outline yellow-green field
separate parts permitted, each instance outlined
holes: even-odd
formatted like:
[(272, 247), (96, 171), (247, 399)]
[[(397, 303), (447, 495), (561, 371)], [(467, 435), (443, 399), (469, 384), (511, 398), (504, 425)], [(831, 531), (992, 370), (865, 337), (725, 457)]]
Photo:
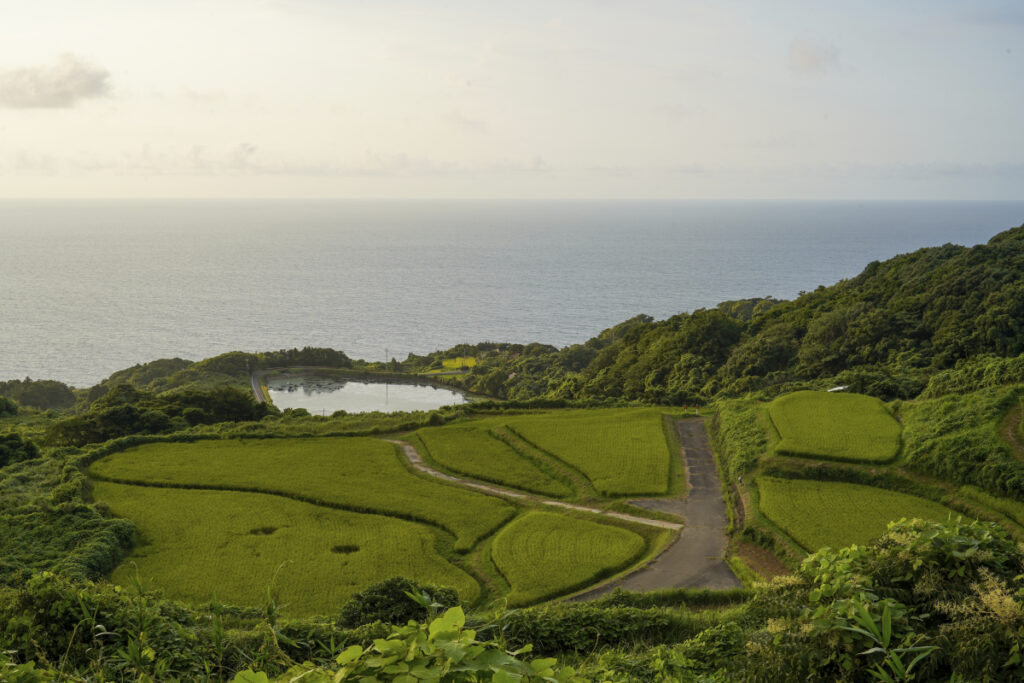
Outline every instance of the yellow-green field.
[(443, 359), (442, 364), (445, 369), (452, 369), (471, 368), (477, 365), (477, 358), (470, 356)]
[[(506, 578), (511, 604), (528, 604), (571, 592), (627, 567), (649, 548), (644, 536), (621, 527), (559, 511), (539, 511), (531, 499), (512, 502), (413, 472), (397, 444), (368, 437), (291, 437), (272, 439), (215, 439), (184, 443), (151, 443), (107, 455), (91, 465), (95, 498), (136, 524), (143, 542), (113, 574), (115, 582), (129, 583), (137, 567), (141, 578), (175, 598), (202, 603), (214, 597), (226, 603), (260, 606), (274, 574), (283, 564), (276, 582), (287, 615), (331, 613), (360, 588), (395, 575), (455, 588), (467, 605), (504, 596)], [(493, 415), (419, 430), (413, 438), (431, 460), (450, 471), (549, 497), (594, 497), (586, 476), (600, 494), (620, 496), (667, 492), (671, 455), (660, 409), (632, 408)]]
[(854, 544), (864, 544), (882, 534), (886, 530), (888, 522), (904, 518), (919, 518), (931, 521), (946, 521), (951, 514), (954, 518), (959, 514), (941, 505), (922, 498), (888, 490), (847, 483), (799, 479), (781, 479), (761, 476), (757, 481), (760, 511), (806, 550), (812, 552), (824, 546), (836, 548)]
[(216, 440), (193, 442), (149, 444), (113, 454), (93, 464), (90, 470), (96, 476), (117, 481), (155, 483), (191, 487), (212, 487), (282, 494), (360, 511), (372, 511), (435, 524), (450, 531), (457, 537), (455, 550), (466, 551), (514, 515), (514, 507), (499, 499), (413, 475), (402, 465), (395, 445), (380, 440), (367, 438), (308, 438), (304, 439)]
[(626, 529), (555, 513), (534, 511), (518, 518), (508, 525), (496, 536), (492, 550), (493, 561), (512, 587), (508, 598), (510, 606), (528, 604), (566, 593), (613, 574), (638, 558), (644, 552), (646, 545), (642, 537)]
[(668, 493), (671, 454), (663, 430), (663, 409), (634, 409), (598, 409), (563, 411), (533, 416), (510, 417), (505, 421), (508, 426), (528, 441), (582, 472), (601, 494), (609, 496), (658, 495)]
[(201, 604), (215, 598), (227, 604), (262, 605), (273, 580), (281, 610), (291, 617), (335, 612), (354, 592), (390, 576), (404, 576), (428, 583), (453, 587), (467, 603), (476, 600), (481, 590), (474, 579), (438, 554), (435, 548), (436, 531), (427, 526), (388, 517), (334, 510), (267, 494), (148, 487), (96, 481), (93, 496), (109, 505), (115, 514), (134, 520), (143, 543), (113, 572), (112, 581), (127, 586), (137, 574), (146, 585), (163, 590), (169, 597)]
[(552, 497), (564, 497), (573, 493), (565, 484), (550, 476), (504, 442), (491, 435), (488, 421), (467, 424), (420, 429), (417, 433), (432, 459), (444, 468), (476, 478)]
[(769, 405), (769, 414), (781, 438), (775, 449), (778, 454), (848, 461), (886, 462), (894, 459), (899, 452), (901, 427), (883, 403), (876, 398), (858, 394), (811, 391), (799, 391), (779, 397)]

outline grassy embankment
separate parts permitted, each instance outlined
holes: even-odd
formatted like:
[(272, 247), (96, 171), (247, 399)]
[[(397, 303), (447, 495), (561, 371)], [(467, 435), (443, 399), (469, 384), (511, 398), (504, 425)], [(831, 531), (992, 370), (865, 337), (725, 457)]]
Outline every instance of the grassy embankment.
[(722, 403), (714, 428), (720, 468), (730, 481), (730, 501), (737, 531), (772, 550), (792, 566), (807, 552), (825, 544), (833, 547), (866, 542), (884, 532), (886, 522), (912, 516), (941, 521), (955, 515), (995, 521), (1019, 537), (1024, 537), (1024, 504), (1014, 497), (1024, 490), (1024, 465), (1015, 459), (999, 432), (1005, 414), (1020, 400), (1020, 387), (990, 387), (974, 393), (883, 405), (873, 398), (801, 391), (767, 404), (755, 401), (730, 401)]

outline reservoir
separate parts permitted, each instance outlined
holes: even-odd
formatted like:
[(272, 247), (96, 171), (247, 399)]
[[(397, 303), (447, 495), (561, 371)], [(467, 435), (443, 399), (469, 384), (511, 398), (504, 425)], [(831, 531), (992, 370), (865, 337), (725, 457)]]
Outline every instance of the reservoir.
[(425, 411), (468, 402), (466, 396), (458, 391), (425, 383), (403, 383), (309, 375), (290, 375), (282, 377), (269, 377), (267, 382), (270, 398), (274, 405), (283, 410), (289, 408), (304, 408), (312, 414), (330, 415), (336, 411), (343, 410), (349, 413), (359, 413), (377, 411), (387, 413), (405, 411)]

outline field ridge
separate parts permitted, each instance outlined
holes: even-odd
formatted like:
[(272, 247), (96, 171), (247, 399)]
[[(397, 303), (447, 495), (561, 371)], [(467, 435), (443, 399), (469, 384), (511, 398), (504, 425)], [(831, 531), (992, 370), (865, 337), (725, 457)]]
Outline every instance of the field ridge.
[[(95, 480), (117, 484), (153, 488), (161, 488), (183, 490), (198, 490), (262, 494), (286, 498), (312, 505), (351, 512), (396, 518), (427, 525), (457, 537), (455, 532), (439, 522), (408, 513), (388, 511), (357, 505), (328, 501), (300, 494), (256, 487), (215, 485), (216, 484), (191, 484), (168, 482), (156, 482), (113, 477), (90, 472), (90, 477)], [(510, 520), (506, 520), (483, 538), (492, 535)]]
[[(611, 510), (605, 510), (529, 494), (499, 486), (480, 483), (450, 475), (430, 467), (410, 443), (396, 440), (384, 440), (401, 447), (413, 468), (425, 474), (442, 479), (447, 482), (461, 485), (492, 496), (513, 498), (519, 501), (526, 501), (578, 511), (606, 517), (611, 517), (629, 522), (673, 530), (680, 530), (685, 526), (677, 523), (637, 516)], [(511, 522), (507, 519), (504, 525)]]

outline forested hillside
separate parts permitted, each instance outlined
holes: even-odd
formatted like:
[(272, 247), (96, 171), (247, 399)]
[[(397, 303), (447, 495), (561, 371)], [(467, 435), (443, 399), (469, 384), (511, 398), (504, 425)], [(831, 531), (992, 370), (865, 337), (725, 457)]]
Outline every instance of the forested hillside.
[[(729, 302), (658, 321), (642, 314), (609, 329), (584, 343), (560, 349), (538, 344), (460, 346), (439, 355), (484, 355), (475, 368), (449, 381), (468, 389), (505, 398), (613, 398), (682, 404), (756, 391), (772, 394), (806, 385), (843, 384), (854, 390), (886, 398), (908, 398), (920, 394), (934, 373), (955, 367), (958, 362), (984, 354), (1007, 358), (1024, 353), (1024, 229), (1024, 225), (996, 235), (987, 244), (970, 247), (950, 245), (925, 249), (868, 265), (860, 275), (783, 302), (768, 298)], [(429, 359), (410, 357), (408, 365), (418, 365)]]

